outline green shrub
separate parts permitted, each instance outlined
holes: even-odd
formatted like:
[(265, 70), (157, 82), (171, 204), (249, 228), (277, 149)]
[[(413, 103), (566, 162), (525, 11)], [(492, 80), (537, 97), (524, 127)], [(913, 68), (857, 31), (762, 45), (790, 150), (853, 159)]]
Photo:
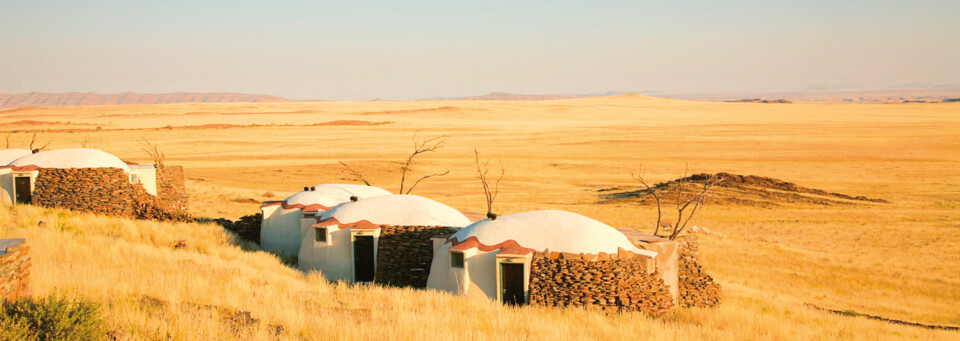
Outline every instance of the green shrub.
[(42, 298), (23, 298), (0, 307), (0, 340), (103, 340), (106, 336), (106, 328), (101, 315), (100, 306), (96, 303), (69, 299), (64, 296), (54, 296)]
[(38, 339), (30, 330), (28, 325), (22, 321), (16, 321), (6, 318), (5, 315), (0, 315), (0, 341), (9, 341), (32, 340)]

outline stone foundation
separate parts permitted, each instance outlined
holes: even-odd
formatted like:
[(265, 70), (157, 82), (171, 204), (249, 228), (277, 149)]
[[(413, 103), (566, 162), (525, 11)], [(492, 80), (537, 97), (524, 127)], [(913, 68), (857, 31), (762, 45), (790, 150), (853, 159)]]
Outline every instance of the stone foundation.
[(41, 206), (63, 208), (78, 211), (132, 218), (160, 220), (184, 220), (188, 218), (185, 211), (181, 211), (178, 207), (169, 207), (156, 197), (150, 194), (139, 184), (130, 184), (128, 174), (117, 168), (82, 168), (78, 169), (40, 169), (37, 177), (33, 194), (33, 203)]
[(433, 243), (430, 237), (452, 233), (450, 227), (424, 226), (399, 226), (383, 225), (381, 229), (378, 246), (376, 273), (375, 281), (380, 284), (395, 286), (405, 286), (425, 289), (433, 257)]
[(567, 307), (579, 307), (609, 311), (640, 311), (658, 315), (673, 307), (673, 299), (668, 287), (664, 283), (658, 272), (648, 273), (649, 261), (646, 257), (623, 257), (599, 259), (595, 256), (586, 255), (577, 257), (564, 253), (556, 257), (535, 253), (531, 264), (528, 303), (536, 305)]
[(30, 269), (31, 265), (29, 255), (29, 247), (24, 239), (0, 239), (0, 303), (9, 301), (13, 301), (20, 297), (29, 296), (30, 292), (29, 281)]
[(715, 282), (712, 277), (705, 273), (702, 268), (698, 263), (699, 253), (697, 236), (691, 235), (677, 237), (679, 244), (679, 282), (680, 306), (685, 307), (712, 307), (720, 303), (722, 293), (722, 289), (719, 283)]

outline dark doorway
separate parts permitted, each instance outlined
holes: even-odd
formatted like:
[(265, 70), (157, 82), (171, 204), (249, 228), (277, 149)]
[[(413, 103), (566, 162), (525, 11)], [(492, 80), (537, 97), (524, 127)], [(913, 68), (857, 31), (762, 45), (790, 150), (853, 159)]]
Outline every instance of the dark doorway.
[(501, 263), (500, 267), (501, 277), (501, 294), (503, 303), (513, 305), (521, 305), (525, 304), (524, 270), (524, 264), (520, 263)]
[(372, 282), (374, 279), (375, 270), (374, 265), (374, 240), (373, 236), (355, 236), (353, 244), (354, 246), (354, 260), (355, 282)]
[(15, 198), (16, 203), (21, 204), (29, 204), (32, 202), (31, 183), (31, 177), (15, 177)]

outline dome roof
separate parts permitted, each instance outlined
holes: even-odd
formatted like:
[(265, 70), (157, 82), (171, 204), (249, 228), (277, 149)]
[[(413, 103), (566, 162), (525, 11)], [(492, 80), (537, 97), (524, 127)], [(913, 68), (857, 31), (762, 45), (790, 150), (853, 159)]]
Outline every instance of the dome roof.
[(26, 149), (4, 149), (0, 151), (0, 166), (6, 166), (15, 160), (21, 157), (31, 154), (31, 151)]
[(544, 210), (517, 213), (501, 216), (494, 220), (487, 219), (472, 224), (455, 233), (450, 240), (456, 243), (475, 237), (480, 244), (490, 246), (500, 244), (511, 240), (523, 247), (539, 251), (544, 251), (595, 254), (601, 252), (617, 254), (619, 248), (639, 254), (655, 256), (656, 252), (640, 249), (633, 245), (625, 235), (610, 226), (590, 218), (571, 212), (556, 210)]
[(391, 193), (380, 188), (371, 186), (350, 184), (322, 184), (311, 187), (315, 190), (297, 192), (284, 200), (288, 206), (302, 205), (300, 206), (319, 205), (329, 208), (340, 204), (349, 201), (351, 196), (356, 196), (360, 199), (383, 195), (390, 195)]
[(456, 209), (430, 199), (414, 195), (387, 195), (363, 199), (356, 202), (348, 202), (325, 212), (319, 220), (324, 221), (332, 218), (341, 224), (349, 224), (367, 221), (375, 225), (430, 226), (450, 226), (457, 227), (469, 225), (471, 221)]
[(80, 148), (74, 148), (70, 149), (60, 149), (40, 152), (24, 156), (13, 161), (10, 165), (19, 167), (34, 166), (42, 168), (119, 168), (129, 173), (130, 169), (125, 162), (113, 155), (96, 149)]

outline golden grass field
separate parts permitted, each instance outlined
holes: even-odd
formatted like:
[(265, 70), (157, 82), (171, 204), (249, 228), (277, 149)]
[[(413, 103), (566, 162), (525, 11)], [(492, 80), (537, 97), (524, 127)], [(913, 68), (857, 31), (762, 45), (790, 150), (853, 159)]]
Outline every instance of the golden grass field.
[[(309, 184), (352, 181), (336, 163), (342, 160), (365, 174), (373, 184), (393, 191), (399, 188), (399, 163), (412, 150), (411, 136), (449, 135), (446, 147), (416, 161), (414, 175), (450, 170), (450, 175), (425, 181), (413, 191), (465, 211), (484, 212), (484, 197), (473, 166), (473, 147), (507, 169), (494, 210), (501, 214), (537, 209), (562, 209), (580, 213), (615, 226), (653, 231), (656, 209), (628, 204), (598, 204), (597, 189), (634, 184), (630, 174), (643, 164), (648, 179), (657, 182), (678, 178), (685, 171), (764, 175), (827, 191), (887, 199), (891, 203), (838, 206), (709, 206), (692, 222), (721, 234), (701, 236), (702, 265), (724, 286), (725, 298), (716, 309), (680, 309), (662, 318), (531, 307), (512, 308), (484, 302), (470, 302), (441, 293), (327, 283), (317, 274), (304, 274), (259, 251), (244, 251), (215, 225), (140, 222), (30, 207), (0, 209), (0, 237), (26, 237), (32, 246), (34, 295), (64, 292), (105, 302), (108, 321), (130, 339), (273, 339), (271, 324), (284, 326), (283, 339), (632, 339), (639, 338), (740, 340), (851, 339), (959, 339), (960, 332), (936, 331), (826, 313), (805, 307), (804, 303), (927, 324), (960, 326), (960, 104), (744, 104), (672, 100), (630, 95), (611, 97), (547, 101), (317, 102), (192, 104), (15, 109), (0, 112), (3, 131), (48, 129), (39, 136), (53, 148), (92, 146), (133, 161), (149, 161), (135, 141), (145, 137), (165, 150), (168, 163), (185, 166), (192, 213), (200, 217), (237, 217), (258, 212), (258, 201), (279, 199)], [(248, 311), (260, 322), (239, 329), (203, 304)], [(12, 133), (10, 147), (26, 147), (30, 133)], [(315, 124), (337, 121), (363, 121), (387, 124)], [(187, 250), (172, 249), (180, 238), (187, 240)], [(52, 222), (48, 228), (35, 227), (40, 218)], [(56, 123), (8, 124), (24, 120)], [(154, 304), (144, 295), (170, 303)]]

